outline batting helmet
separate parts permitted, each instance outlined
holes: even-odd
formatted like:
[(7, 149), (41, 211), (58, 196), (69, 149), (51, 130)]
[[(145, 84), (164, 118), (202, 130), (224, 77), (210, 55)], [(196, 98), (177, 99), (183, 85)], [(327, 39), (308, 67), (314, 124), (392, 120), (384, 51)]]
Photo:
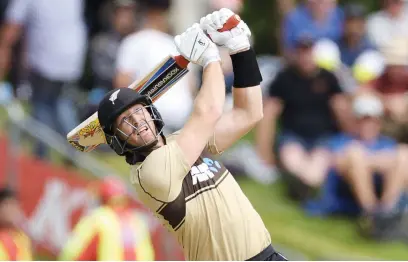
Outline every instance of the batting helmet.
[(157, 130), (157, 137), (162, 134), (164, 123), (160, 114), (156, 107), (154, 106), (150, 97), (146, 95), (142, 95), (136, 91), (128, 88), (118, 88), (107, 93), (99, 104), (98, 115), (99, 121), (104, 132), (109, 146), (120, 156), (126, 155), (126, 153), (135, 154), (135, 153), (150, 149), (151, 145), (141, 146), (136, 147), (122, 140), (116, 133), (114, 128), (115, 119), (128, 109), (137, 104), (142, 104), (150, 114)]

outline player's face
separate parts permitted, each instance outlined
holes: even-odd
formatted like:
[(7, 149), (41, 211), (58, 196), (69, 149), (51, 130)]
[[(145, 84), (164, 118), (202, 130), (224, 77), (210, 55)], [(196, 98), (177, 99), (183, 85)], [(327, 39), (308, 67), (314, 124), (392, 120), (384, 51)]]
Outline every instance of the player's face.
[(120, 138), (133, 146), (138, 147), (148, 145), (156, 141), (157, 141), (157, 133), (154, 122), (150, 114), (144, 106), (140, 104), (136, 104), (121, 114), (116, 120), (115, 125), (116, 129), (116, 133)]

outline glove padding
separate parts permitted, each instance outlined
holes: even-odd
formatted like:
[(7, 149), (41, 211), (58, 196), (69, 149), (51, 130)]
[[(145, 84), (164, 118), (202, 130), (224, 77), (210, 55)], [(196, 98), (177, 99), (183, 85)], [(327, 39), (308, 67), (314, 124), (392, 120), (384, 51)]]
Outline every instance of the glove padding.
[(181, 34), (176, 36), (174, 40), (177, 48), (178, 52), (191, 62), (202, 66), (205, 68), (209, 63), (217, 61), (221, 61), (218, 48), (208, 37), (203, 31), (200, 26), (200, 25), (196, 23), (192, 27), (188, 28), (185, 32)]
[(228, 48), (230, 54), (235, 54), (244, 51), (248, 50), (250, 47), (250, 43), (249, 39), (251, 35), (251, 31), (250, 30), (245, 22), (241, 20), (237, 26), (228, 31), (220, 32), (218, 30), (223, 28), (228, 19), (232, 16), (238, 16), (233, 12), (225, 7), (220, 10), (212, 13), (200, 19), (200, 26), (210, 37), (213, 42), (218, 45)]

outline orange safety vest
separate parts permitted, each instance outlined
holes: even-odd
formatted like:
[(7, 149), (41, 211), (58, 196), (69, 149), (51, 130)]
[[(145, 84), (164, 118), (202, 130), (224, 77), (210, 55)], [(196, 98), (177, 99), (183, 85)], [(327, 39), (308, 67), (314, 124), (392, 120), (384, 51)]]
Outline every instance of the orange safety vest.
[(100, 207), (87, 216), (81, 219), (79, 223), (75, 226), (73, 233), (61, 252), (59, 260), (68, 261), (88, 260), (97, 261), (105, 260), (126, 261), (147, 260), (151, 261), (155, 259), (153, 247), (150, 235), (149, 227), (144, 216), (130, 209), (115, 209), (108, 207)]
[(11, 229), (12, 230), (4, 230), (0, 231), (0, 261), (15, 261), (26, 260), (24, 261), (32, 260), (31, 246), (31, 242), (29, 238), (23, 232), (19, 230), (15, 230)]

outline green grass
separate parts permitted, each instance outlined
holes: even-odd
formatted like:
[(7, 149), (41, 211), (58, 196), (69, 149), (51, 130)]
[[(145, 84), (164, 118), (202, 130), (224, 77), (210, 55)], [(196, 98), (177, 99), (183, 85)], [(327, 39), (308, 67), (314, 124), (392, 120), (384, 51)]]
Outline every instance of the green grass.
[(337, 218), (325, 219), (308, 217), (293, 203), (286, 198), (281, 184), (277, 184), (270, 186), (264, 186), (248, 180), (239, 180), (240, 184), (243, 190), (251, 201), (262, 217), (271, 234), (273, 242), (295, 249), (309, 256), (310, 259), (347, 259), (370, 260), (376, 259), (387, 260), (400, 260), (408, 258), (408, 249), (406, 244), (398, 243), (376, 243), (363, 238), (358, 234), (355, 222)]

